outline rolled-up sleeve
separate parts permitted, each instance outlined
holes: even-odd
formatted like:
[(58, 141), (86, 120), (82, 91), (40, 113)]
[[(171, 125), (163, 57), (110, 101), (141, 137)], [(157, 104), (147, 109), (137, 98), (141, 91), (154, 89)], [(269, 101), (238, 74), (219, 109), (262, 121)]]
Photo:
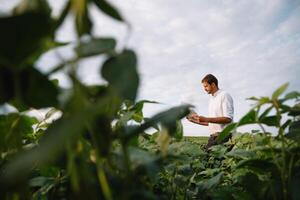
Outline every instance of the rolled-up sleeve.
[(223, 98), (222, 100), (222, 104), (223, 116), (226, 117), (227, 117), (233, 120), (234, 114), (234, 109), (233, 100), (231, 96), (227, 93), (225, 93)]

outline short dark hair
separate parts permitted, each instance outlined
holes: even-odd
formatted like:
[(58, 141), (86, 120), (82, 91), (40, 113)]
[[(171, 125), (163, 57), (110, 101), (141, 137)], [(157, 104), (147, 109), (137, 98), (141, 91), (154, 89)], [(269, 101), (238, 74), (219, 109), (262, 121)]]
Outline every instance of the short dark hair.
[(213, 75), (212, 74), (208, 74), (202, 79), (202, 83), (206, 82), (211, 85), (212, 83), (216, 83), (215, 84), (218, 88), (218, 82), (217, 78)]

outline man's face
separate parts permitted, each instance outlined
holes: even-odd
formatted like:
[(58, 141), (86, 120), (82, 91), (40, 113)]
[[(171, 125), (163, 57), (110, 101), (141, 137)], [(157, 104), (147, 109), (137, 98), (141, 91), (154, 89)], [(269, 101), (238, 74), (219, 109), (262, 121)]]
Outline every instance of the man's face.
[(212, 94), (213, 88), (213, 84), (215, 83), (210, 84), (206, 82), (203, 82), (202, 84), (203, 88), (208, 94)]

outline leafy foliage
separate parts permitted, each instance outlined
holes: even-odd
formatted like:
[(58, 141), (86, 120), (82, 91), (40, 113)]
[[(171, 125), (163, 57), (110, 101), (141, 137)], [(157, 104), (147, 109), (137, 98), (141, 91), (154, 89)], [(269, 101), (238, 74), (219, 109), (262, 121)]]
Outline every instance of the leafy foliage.
[[(299, 115), (300, 115), (299, 92), (291, 92), (282, 97), (289, 84), (284, 84), (275, 91), (271, 97), (250, 98), (256, 102), (254, 107), (236, 123), (228, 125), (218, 138), (220, 141), (234, 133), (237, 127), (249, 124), (257, 124), (263, 129), (255, 134), (237, 134), (227, 143), (205, 150), (203, 140), (183, 138), (183, 129), (180, 119), (189, 113), (189, 105), (175, 107), (157, 114), (150, 118), (144, 117), (143, 108), (145, 103), (159, 103), (146, 100), (136, 101), (140, 80), (136, 53), (129, 49), (116, 50), (116, 41), (112, 38), (97, 38), (92, 35), (93, 21), (89, 13), (89, 6), (94, 5), (100, 11), (122, 23), (126, 22), (118, 10), (104, 0), (69, 0), (57, 19), (51, 16), (51, 10), (46, 0), (23, 0), (14, 10), (13, 15), (0, 17), (0, 24), (3, 29), (0, 33), (0, 104), (6, 103), (16, 107), (16, 112), (0, 114), (0, 199), (186, 199), (299, 199), (298, 187), (300, 178)], [(43, 74), (34, 67), (39, 57), (49, 50), (53, 50), (62, 44), (56, 42), (54, 35), (69, 14), (73, 14), (78, 38), (74, 41), (75, 47), (75, 57), (63, 62), (54, 68), (47, 74)], [(103, 85), (86, 85), (77, 78), (77, 64), (80, 60), (91, 56), (102, 56), (105, 60), (99, 73), (108, 83)], [(49, 78), (52, 73), (64, 70), (71, 65), (72, 69), (67, 73), (73, 85), (66, 91)], [(29, 116), (26, 111), (48, 107), (48, 111), (42, 119)], [(264, 126), (271, 126), (277, 129), (277, 134), (271, 135), (265, 131)], [(156, 132), (150, 135), (145, 132), (152, 127)], [(285, 102), (295, 100), (295, 104), (291, 106)], [(63, 100), (59, 96), (65, 96)]]

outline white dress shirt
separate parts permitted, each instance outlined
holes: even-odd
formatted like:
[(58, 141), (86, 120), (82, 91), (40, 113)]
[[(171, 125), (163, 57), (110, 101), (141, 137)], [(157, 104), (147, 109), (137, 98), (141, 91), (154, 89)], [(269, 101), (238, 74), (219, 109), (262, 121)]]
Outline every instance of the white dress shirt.
[[(207, 117), (227, 117), (233, 120), (234, 112), (233, 100), (231, 96), (226, 92), (222, 90), (219, 89), (218, 91), (214, 93), (210, 99), (209, 104), (209, 116)], [(209, 123), (208, 126), (210, 134), (217, 133), (215, 132), (220, 132), (229, 124), (223, 124)]]

